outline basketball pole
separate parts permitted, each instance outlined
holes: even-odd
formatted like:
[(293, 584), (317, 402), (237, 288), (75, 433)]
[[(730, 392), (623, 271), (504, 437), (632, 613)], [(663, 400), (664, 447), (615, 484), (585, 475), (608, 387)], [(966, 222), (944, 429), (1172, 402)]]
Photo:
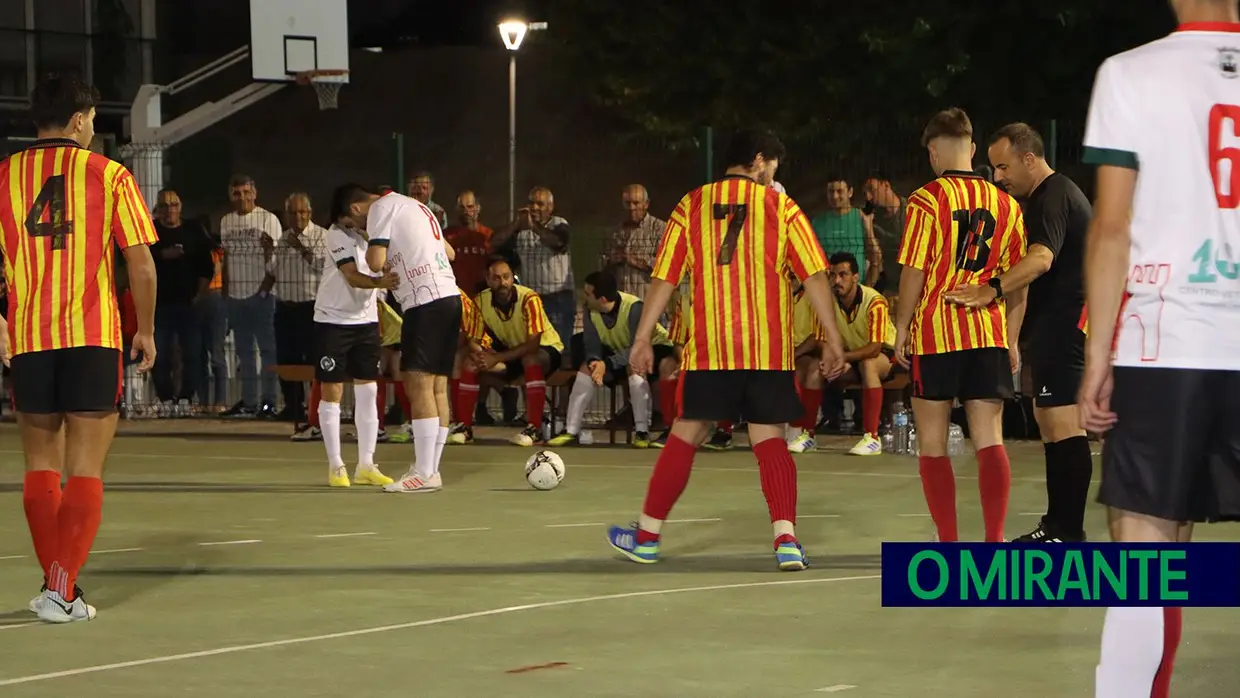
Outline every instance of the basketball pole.
[(513, 50), (510, 54), (509, 69), (509, 156), (508, 187), (508, 220), (515, 220), (516, 150), (516, 100), (517, 78), (517, 54)]

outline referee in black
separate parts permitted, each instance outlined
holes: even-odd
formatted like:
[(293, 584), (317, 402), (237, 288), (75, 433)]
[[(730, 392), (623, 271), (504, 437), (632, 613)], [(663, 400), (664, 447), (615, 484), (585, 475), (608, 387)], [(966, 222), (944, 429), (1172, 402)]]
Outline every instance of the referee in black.
[(964, 286), (946, 294), (949, 301), (971, 307), (986, 306), (1005, 294), (1030, 286), (1023, 334), (1027, 339), (1028, 359), (1036, 392), (1034, 411), (1044, 445), (1046, 474), (1047, 511), (1036, 529), (1013, 542), (1040, 543), (1085, 541), (1083, 524), (1092, 473), (1091, 447), (1081, 426), (1076, 401), (1085, 361), (1083, 262), (1086, 234), (1092, 215), (1091, 202), (1070, 178), (1053, 170), (1046, 161), (1042, 137), (1025, 123), (1012, 123), (991, 136), (988, 154), (996, 182), (1021, 202), (1030, 250), (1023, 260), (985, 286)]

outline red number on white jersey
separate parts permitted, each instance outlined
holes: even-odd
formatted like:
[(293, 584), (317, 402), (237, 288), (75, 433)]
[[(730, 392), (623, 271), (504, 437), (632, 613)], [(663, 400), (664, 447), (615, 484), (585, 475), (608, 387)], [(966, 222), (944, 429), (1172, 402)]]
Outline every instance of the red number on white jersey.
[[(1209, 153), (1211, 176), (1213, 181), (1218, 207), (1222, 209), (1235, 209), (1240, 207), (1240, 148), (1235, 145), (1240, 139), (1240, 106), (1217, 104), (1211, 108), (1208, 125), (1209, 133)], [(1225, 140), (1233, 145), (1223, 145)], [(1224, 161), (1227, 165), (1224, 173)], [(1229, 122), (1225, 128), (1225, 122)]]
[[(429, 208), (422, 204), (421, 209), (430, 222), (434, 237), (437, 241), (441, 239), (441, 230), (438, 221)], [(1240, 163), (1240, 157), (1236, 160)]]

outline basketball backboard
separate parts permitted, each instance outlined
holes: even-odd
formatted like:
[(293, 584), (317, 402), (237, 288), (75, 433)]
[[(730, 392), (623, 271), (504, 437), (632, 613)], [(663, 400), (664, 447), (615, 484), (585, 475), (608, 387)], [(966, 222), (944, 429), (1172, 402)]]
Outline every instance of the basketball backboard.
[[(263, 82), (293, 82), (298, 72), (318, 70), (349, 70), (349, 54), (347, 0), (250, 0), (251, 24), (251, 39), (250, 52), (253, 80)], [(324, 76), (321, 81), (348, 83), (348, 73), (342, 75)]]

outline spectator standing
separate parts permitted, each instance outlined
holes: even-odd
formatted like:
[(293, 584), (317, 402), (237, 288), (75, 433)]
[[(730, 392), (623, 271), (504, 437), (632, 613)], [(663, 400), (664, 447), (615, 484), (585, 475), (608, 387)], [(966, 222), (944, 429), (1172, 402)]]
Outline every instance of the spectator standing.
[(882, 259), (882, 267), (877, 284), (876, 289), (884, 293), (893, 294), (898, 290), (901, 267), (897, 261), (899, 248), (904, 227), (904, 213), (906, 200), (896, 193), (889, 179), (879, 173), (867, 179), (863, 187), (863, 191), (866, 203), (862, 213), (873, 217), (873, 228)]
[(518, 211), (515, 220), (492, 235), (492, 244), (495, 250), (516, 262), (519, 269), (520, 284), (535, 291), (540, 297), (550, 323), (560, 337), (571, 337), (574, 333), (576, 315), (575, 288), (569, 247), (570, 231), (568, 223), (564, 218), (554, 215), (554, 199), (552, 191), (545, 187), (535, 187), (529, 194), (529, 206)]
[[(157, 275), (157, 298), (155, 318), (155, 339), (157, 352), (153, 375), (156, 396), (162, 402), (184, 401), (186, 406), (199, 390), (198, 382), (201, 376), (202, 356), (201, 322), (197, 307), (215, 273), (207, 234), (198, 222), (182, 219), (182, 203), (175, 189), (163, 189), (158, 194), (154, 225), (159, 240), (150, 246)], [(175, 356), (173, 350), (174, 343), (180, 343), (181, 384), (178, 392), (173, 379)]]
[(820, 244), (828, 256), (841, 252), (852, 254), (857, 260), (866, 260), (862, 272), (866, 285), (874, 286), (882, 266), (882, 255), (874, 235), (873, 220), (852, 205), (853, 189), (844, 177), (833, 177), (827, 181), (828, 209), (815, 216), (811, 223)]
[[(312, 207), (308, 194), (298, 192), (289, 196), (285, 203), (286, 220), (290, 224), (275, 247), (274, 264), (276, 307), (274, 321), (277, 362), (282, 365), (312, 365), (317, 357), (312, 356), (315, 302), (322, 274), (326, 245), (326, 230), (312, 221)], [(282, 420), (298, 422), (306, 420), (305, 389), (303, 382), (280, 380), (284, 406), (279, 416)]]
[(623, 222), (607, 239), (602, 255), (601, 266), (615, 278), (620, 292), (631, 294), (642, 300), (650, 284), (652, 263), (667, 223), (648, 213), (649, 199), (647, 189), (641, 184), (630, 184), (622, 192), (622, 202), (627, 214)]
[(487, 288), (487, 271), (489, 258), (492, 254), (491, 245), (492, 229), (480, 223), (481, 205), (473, 191), (465, 190), (457, 198), (458, 223), (444, 230), (445, 237), (455, 251), (455, 257), (451, 263), (459, 288), (467, 293), (471, 298)]
[(448, 228), (446, 210), (440, 205), (433, 201), (433, 195), (435, 186), (433, 177), (430, 172), (422, 171), (414, 174), (407, 183), (407, 189), (408, 195), (425, 205), (432, 211), (440, 225), (441, 230)]
[[(271, 292), (275, 281), (272, 271), (275, 245), (283, 233), (277, 215), (256, 205), (257, 191), (254, 181), (247, 175), (235, 175), (230, 182), (230, 201), (234, 210), (223, 217), (220, 224), (221, 242), (224, 251), (223, 286), (228, 302), (228, 321), (233, 333), (237, 362), (237, 374), (241, 382), (242, 397), (222, 416), (235, 417), (275, 417), (277, 377), (270, 369), (276, 362), (274, 323), (275, 299)], [(261, 378), (257, 373), (257, 359), (261, 361)]]

